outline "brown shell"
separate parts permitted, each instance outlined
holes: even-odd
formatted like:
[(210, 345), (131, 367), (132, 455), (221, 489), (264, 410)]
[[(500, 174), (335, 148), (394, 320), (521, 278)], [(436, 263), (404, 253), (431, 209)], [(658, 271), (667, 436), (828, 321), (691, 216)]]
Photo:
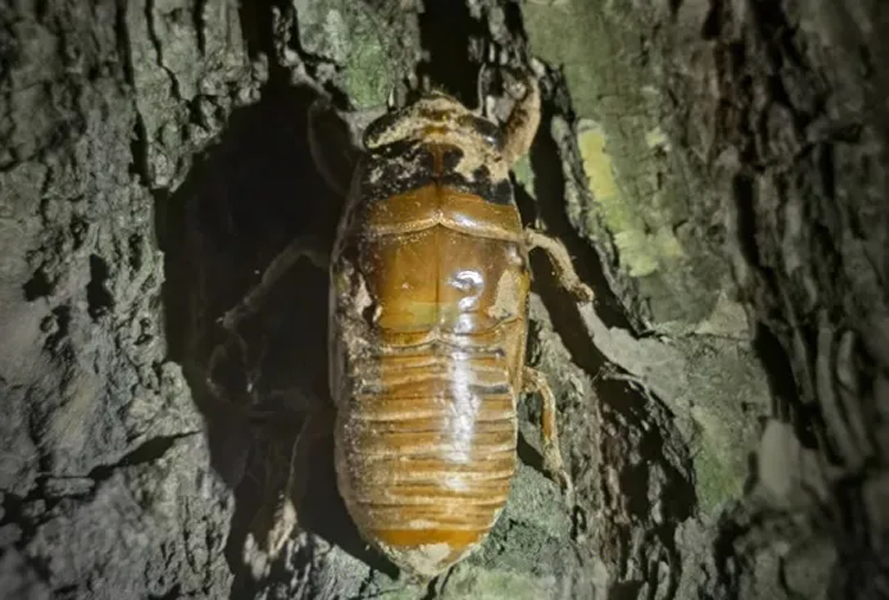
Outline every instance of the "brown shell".
[(359, 168), (333, 254), (330, 323), (331, 388), (337, 407), (335, 439), (338, 486), (347, 508), (363, 537), (402, 569), (424, 577), (436, 576), (466, 556), (485, 539), (506, 503), (516, 464), (517, 423), (516, 406), (524, 366), (530, 274), (520, 218), (508, 183), (491, 174), (506, 172), (501, 164), (475, 170), (470, 177), (460, 163), (469, 156), (476, 167), (492, 149), (472, 147), (483, 142), (469, 134), (443, 139), (440, 125), (399, 150), (390, 148), (385, 156), (373, 153)]

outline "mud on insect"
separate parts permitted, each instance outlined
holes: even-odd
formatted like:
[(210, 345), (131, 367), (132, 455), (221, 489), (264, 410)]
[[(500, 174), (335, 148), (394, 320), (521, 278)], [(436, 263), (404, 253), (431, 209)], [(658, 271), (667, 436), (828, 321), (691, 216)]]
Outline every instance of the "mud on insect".
[[(543, 374), (525, 365), (530, 285), (529, 250), (540, 247), (548, 254), (562, 284), (582, 302), (592, 301), (592, 291), (577, 278), (564, 246), (536, 230), (523, 228), (509, 176), (511, 166), (529, 150), (540, 121), (540, 92), (534, 76), (527, 76), (525, 92), (502, 128), (444, 93), (428, 92), (403, 108), (392, 109), (372, 122), (363, 133), (364, 151), (355, 166), (333, 248), (325, 265), (329, 268), (329, 385), (338, 490), (362, 538), (403, 571), (422, 579), (435, 578), (483, 544), (506, 504), (517, 461), (517, 404), (522, 392), (536, 392), (541, 398), (544, 470), (570, 497), (571, 485), (560, 455), (554, 396)], [(267, 551), (275, 557), (297, 525), (295, 489), (301, 485), (292, 475), (280, 500)], [(272, 285), (307, 249), (297, 240), (272, 264), (260, 287)], [(294, 445), (291, 468), (298, 463), (312, 415)], [(263, 290), (257, 288), (227, 318), (230, 325), (244, 305), (255, 305)]]

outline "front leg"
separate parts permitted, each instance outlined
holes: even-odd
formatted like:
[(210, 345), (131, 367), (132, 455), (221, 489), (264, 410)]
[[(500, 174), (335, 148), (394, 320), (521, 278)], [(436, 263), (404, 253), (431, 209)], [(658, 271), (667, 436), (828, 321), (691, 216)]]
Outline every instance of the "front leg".
[[(227, 311), (218, 320), (228, 336), (228, 340), (215, 346), (210, 354), (206, 369), (206, 384), (210, 392), (217, 400), (233, 407), (239, 406), (228, 398), (229, 394), (216, 380), (217, 369), (224, 374), (226, 361), (230, 359), (232, 344), (241, 357), (248, 356), (248, 344), (239, 331), (239, 327), (242, 321), (261, 310), (273, 289), (301, 258), (308, 258), (315, 266), (327, 271), (329, 258), (317, 239), (300, 237), (293, 241), (275, 257), (264, 271), (259, 283), (249, 290), (239, 303)], [(250, 409), (247, 414), (250, 418), (267, 416)]]
[(557, 483), (565, 494), (569, 504), (573, 503), (573, 485), (564, 465), (560, 449), (559, 434), (556, 415), (557, 411), (555, 397), (544, 375), (535, 369), (525, 366), (523, 372), (523, 391), (530, 393), (537, 393), (542, 400), (541, 423), (543, 468), (546, 473), (553, 481)]
[(534, 73), (527, 73), (524, 78), (525, 93), (523, 97), (516, 102), (504, 127), (504, 135), (503, 158), (510, 167), (529, 152), (540, 124), (541, 118), (541, 97), (539, 85)]
[(529, 251), (535, 248), (540, 248), (546, 252), (556, 272), (557, 277), (561, 285), (573, 294), (578, 301), (586, 303), (592, 302), (595, 296), (591, 288), (580, 280), (564, 245), (558, 240), (528, 227), (525, 231), (525, 240)]
[(233, 333), (240, 321), (261, 309), (267, 296), (286, 273), (302, 258), (306, 258), (318, 268), (327, 271), (330, 257), (322, 250), (320, 241), (313, 238), (300, 237), (294, 240), (277, 255), (265, 269), (259, 283), (245, 295), (243, 299), (234, 307), (225, 313), (221, 320), (223, 327)]

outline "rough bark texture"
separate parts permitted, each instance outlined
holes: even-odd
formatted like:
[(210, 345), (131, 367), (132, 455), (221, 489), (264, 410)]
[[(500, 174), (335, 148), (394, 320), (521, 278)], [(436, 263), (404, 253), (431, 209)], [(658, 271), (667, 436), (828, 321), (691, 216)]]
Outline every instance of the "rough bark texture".
[[(307, 0), (248, 2), (225, 0), (58, 1), (0, 0), (0, 593), (5, 598), (868, 598), (889, 596), (889, 314), (886, 295), (887, 213), (886, 143), (889, 135), (889, 10), (876, 1), (774, 0), (507, 1)], [(278, 252), (299, 235), (329, 247), (339, 203), (317, 173), (306, 138), (308, 106), (323, 93), (351, 111), (377, 107), (424, 77), (475, 106), (477, 73), (493, 48), (494, 62), (537, 65), (546, 92), (543, 125), (530, 157), (515, 170), (522, 214), (562, 238), (599, 296), (595, 309), (578, 309), (554, 282), (546, 259), (536, 256), (530, 361), (548, 375), (560, 402), (563, 449), (578, 491), (576, 506), (566, 508), (539, 466), (535, 402), (523, 405), (521, 468), (507, 509), (483, 549), (427, 588), (404, 580), (359, 540), (335, 490), (330, 439), (317, 441), (300, 514), (302, 529), (269, 565), (255, 545), (269, 532), (263, 500), (282, 485), (289, 449), (307, 407), (326, 402), (326, 274), (304, 261), (293, 267), (260, 310), (227, 333), (217, 321), (249, 291)]]

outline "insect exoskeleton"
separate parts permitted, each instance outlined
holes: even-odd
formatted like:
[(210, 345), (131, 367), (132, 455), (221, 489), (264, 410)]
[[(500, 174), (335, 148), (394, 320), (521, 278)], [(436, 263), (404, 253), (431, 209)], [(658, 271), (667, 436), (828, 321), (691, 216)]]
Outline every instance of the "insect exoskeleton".
[[(330, 269), (329, 328), (329, 387), (333, 402), (309, 411), (292, 447), (288, 475), (253, 521), (258, 538), (249, 544), (251, 567), (266, 569), (267, 559), (276, 559), (299, 524), (298, 506), (305, 493), (310, 449), (318, 435), (328, 432), (333, 414), (337, 484), (348, 511), (363, 538), (406, 572), (426, 580), (446, 571), (484, 542), (505, 506), (516, 467), (517, 402), (521, 392), (534, 392), (540, 397), (543, 468), (573, 502), (572, 484), (561, 459), (554, 395), (542, 374), (525, 364), (530, 286), (529, 250), (540, 247), (548, 254), (560, 283), (584, 303), (593, 301), (592, 290), (579, 280), (564, 245), (540, 232), (522, 226), (509, 177), (510, 167), (529, 150), (539, 123), (540, 96), (536, 81), (531, 76), (526, 96), (517, 103), (502, 130), (446, 94), (430, 93), (402, 109), (392, 111), (375, 120), (364, 132), (364, 151), (355, 171), (330, 257), (305, 239), (295, 239), (267, 266), (259, 283), (221, 321), (237, 337), (236, 324), (265, 305), (265, 298), (301, 256)], [(310, 127), (310, 144), (320, 171), (332, 189), (341, 188), (327, 167)], [(213, 352), (211, 367), (222, 353)], [(272, 526), (262, 526), (267, 513)]]
[(335, 445), (338, 486), (348, 511), (364, 539), (402, 569), (424, 578), (435, 577), (465, 557), (485, 540), (506, 503), (516, 465), (517, 426), (516, 407), (521, 390), (531, 387), (544, 395), (544, 432), (548, 466), (562, 470), (555, 429), (554, 402), (544, 380), (525, 366), (530, 282), (528, 237), (522, 226), (508, 173), (513, 161), (528, 149), (539, 121), (537, 96), (518, 104), (517, 127), (501, 129), (445, 94), (431, 92), (409, 106), (388, 113), (371, 124), (363, 135), (366, 152), (357, 166), (330, 261), (330, 389), (336, 406)]

